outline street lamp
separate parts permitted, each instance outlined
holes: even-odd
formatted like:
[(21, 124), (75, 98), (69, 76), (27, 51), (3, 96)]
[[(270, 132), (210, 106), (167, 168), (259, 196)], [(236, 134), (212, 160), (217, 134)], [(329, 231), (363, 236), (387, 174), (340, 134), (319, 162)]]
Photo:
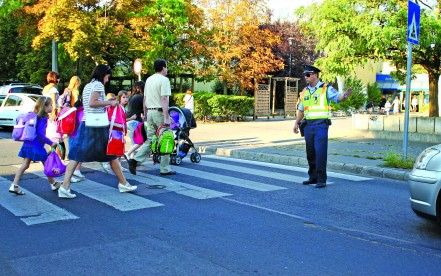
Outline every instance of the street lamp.
[(288, 38), (289, 48), (289, 77), (291, 77), (292, 57), (292, 42), (294, 38), (290, 37)]

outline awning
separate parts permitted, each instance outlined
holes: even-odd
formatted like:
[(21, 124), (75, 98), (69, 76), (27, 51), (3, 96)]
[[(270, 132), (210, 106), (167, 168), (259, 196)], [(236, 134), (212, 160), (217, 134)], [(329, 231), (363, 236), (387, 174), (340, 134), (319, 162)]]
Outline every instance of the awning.
[(398, 90), (400, 86), (400, 83), (393, 78), (392, 76), (385, 74), (377, 74), (376, 77), (376, 86), (383, 90)]
[[(429, 91), (429, 79), (428, 74), (416, 74), (414, 79), (411, 80), (411, 86), (410, 90), (413, 91)], [(406, 90), (406, 85), (403, 85), (398, 88), (401, 90)]]

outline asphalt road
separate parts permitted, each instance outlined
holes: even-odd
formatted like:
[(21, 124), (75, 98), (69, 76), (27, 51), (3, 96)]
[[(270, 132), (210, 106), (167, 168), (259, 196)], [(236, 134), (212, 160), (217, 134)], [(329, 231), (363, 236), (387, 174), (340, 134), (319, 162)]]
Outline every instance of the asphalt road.
[[(7, 139), (0, 139), (0, 184), (4, 192), (0, 194), (0, 219), (2, 227), (0, 234), (0, 275), (214, 275), (438, 275), (441, 268), (441, 228), (434, 223), (416, 217), (410, 209), (406, 182), (364, 177), (329, 172), (328, 187), (324, 189), (301, 185), (306, 176), (305, 168), (230, 159), (204, 155), (200, 164), (193, 164), (186, 158), (180, 166), (175, 166), (177, 176), (159, 177), (159, 167), (146, 162), (137, 176), (126, 175), (131, 183), (140, 186), (134, 194), (119, 194), (115, 177), (100, 170), (99, 164), (91, 163), (83, 170), (87, 180), (71, 185), (78, 197), (72, 200), (59, 199), (50, 189), (39, 164), (33, 164), (21, 183), (28, 195), (20, 197), (6, 192), (20, 159), (15, 157), (20, 144)], [(164, 189), (150, 189), (149, 185), (165, 185)], [(0, 132), (0, 136), (10, 138), (4, 133)]]

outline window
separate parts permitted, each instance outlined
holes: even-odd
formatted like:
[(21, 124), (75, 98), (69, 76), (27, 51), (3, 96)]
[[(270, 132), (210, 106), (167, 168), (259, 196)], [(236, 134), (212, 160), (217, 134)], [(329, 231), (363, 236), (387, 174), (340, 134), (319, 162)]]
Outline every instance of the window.
[(5, 106), (18, 106), (22, 105), (23, 100), (20, 97), (11, 95), (12, 96), (10, 96), (6, 99)]

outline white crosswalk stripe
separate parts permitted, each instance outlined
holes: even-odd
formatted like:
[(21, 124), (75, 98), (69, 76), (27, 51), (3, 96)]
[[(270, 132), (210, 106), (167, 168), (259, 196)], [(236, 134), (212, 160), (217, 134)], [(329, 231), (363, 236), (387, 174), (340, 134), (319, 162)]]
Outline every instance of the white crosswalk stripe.
[[(207, 199), (226, 196), (232, 195), (230, 194), (221, 192), (204, 188), (193, 185), (171, 180), (166, 178), (144, 173), (138, 171), (137, 175), (125, 174), (126, 179), (131, 180), (135, 180), (142, 183), (149, 185), (165, 185), (164, 189), (186, 196), (197, 199)], [(85, 165), (89, 168), (101, 170), (98, 166), (95, 166), (92, 164)]]
[[(148, 199), (148, 194), (141, 189), (152, 185), (160, 186), (164, 191), (199, 200), (211, 199), (232, 196), (232, 194), (222, 191), (222, 189), (231, 190), (230, 186), (262, 192), (267, 192), (288, 189), (289, 185), (281, 186), (268, 184), (263, 177), (288, 183), (301, 183), (306, 177), (300, 177), (293, 172), (307, 173), (307, 169), (298, 167), (244, 160), (215, 156), (204, 156), (204, 160), (199, 164), (184, 166), (172, 166), (179, 174), (175, 177), (167, 177), (159, 176), (159, 166), (151, 164), (142, 164), (149, 170), (148, 174), (139, 169), (136, 176), (126, 172), (125, 177), (134, 185), (138, 185), (138, 190), (132, 193), (119, 193), (117, 186), (117, 180), (115, 176), (103, 177), (95, 181), (87, 178), (77, 183), (72, 183), (71, 187), (74, 192), (123, 212), (164, 206), (165, 204)], [(0, 205), (22, 220), (27, 225), (32, 225), (58, 221), (80, 219), (78, 215), (58, 206), (58, 202), (67, 202), (63, 199), (59, 199), (55, 193), (51, 202), (20, 186), (22, 190), (26, 192), (26, 196), (18, 196), (5, 192), (0, 192)], [(328, 175), (335, 178), (345, 179), (351, 181), (363, 181), (368, 180), (372, 178), (328, 172)], [(43, 174), (43, 166), (39, 163), (31, 166), (25, 173), (31, 173), (41, 178), (40, 182), (47, 177)], [(83, 164), (83, 167), (93, 171), (102, 171), (101, 166), (96, 162)], [(8, 189), (11, 181), (0, 176), (0, 184), (4, 190)], [(243, 178), (235, 176), (229, 176), (231, 172), (244, 174)], [(216, 190), (202, 187), (206, 184), (211, 186), (215, 183)], [(205, 171), (210, 168), (216, 168), (215, 172)], [(115, 185), (110, 185), (102, 181), (111, 181)], [(241, 164), (256, 165), (252, 167)], [(17, 168), (21, 165), (12, 165)], [(49, 183), (47, 188), (50, 193)], [(57, 180), (62, 181), (62, 177)]]
[[(163, 206), (163, 204), (129, 193), (120, 193), (117, 187), (115, 182), (115, 188), (107, 186), (91, 180), (86, 179), (82, 181), (74, 184), (70, 187), (76, 192), (80, 193), (88, 197), (108, 205), (118, 210), (123, 211), (131, 211), (141, 209)], [(36, 172), (34, 168), (32, 172), (40, 177), (45, 178), (45, 176), (41, 169)], [(30, 172), (31, 167), (28, 171)]]
[(78, 219), (78, 217), (71, 213), (45, 200), (20, 186), (21, 190), (25, 192), (25, 196), (19, 196), (6, 192), (12, 182), (6, 178), (0, 177), (1, 188), (0, 197), (0, 205), (1, 205), (23, 221), (27, 225), (32, 225), (64, 220)]
[[(226, 157), (210, 155), (211, 156), (204, 156), (204, 162), (206, 159), (219, 160), (224, 160), (229, 161), (234, 160), (234, 162), (246, 164), (253, 164), (268, 167), (282, 169), (290, 171), (306, 173), (305, 177), (302, 178), (304, 181), (307, 176), (308, 168), (298, 167), (286, 165), (262, 162), (249, 160), (235, 159), (230, 158)], [(355, 175), (346, 174), (331, 172), (327, 171), (327, 176), (330, 177), (338, 178), (353, 181), (363, 181), (370, 180), (373, 178), (369, 178)], [(221, 164), (222, 168), (223, 168), (224, 164)], [(220, 167), (219, 165), (216, 167)]]
[[(229, 185), (250, 189), (263, 192), (270, 191), (282, 190), (288, 188), (263, 183), (244, 179), (240, 178), (232, 177), (221, 174), (206, 172), (201, 173), (201, 171), (196, 169), (182, 168), (184, 167), (174, 166), (173, 168), (176, 172), (212, 181), (214, 181)], [(143, 165), (149, 168), (155, 168), (155, 165), (149, 164), (147, 165)]]

